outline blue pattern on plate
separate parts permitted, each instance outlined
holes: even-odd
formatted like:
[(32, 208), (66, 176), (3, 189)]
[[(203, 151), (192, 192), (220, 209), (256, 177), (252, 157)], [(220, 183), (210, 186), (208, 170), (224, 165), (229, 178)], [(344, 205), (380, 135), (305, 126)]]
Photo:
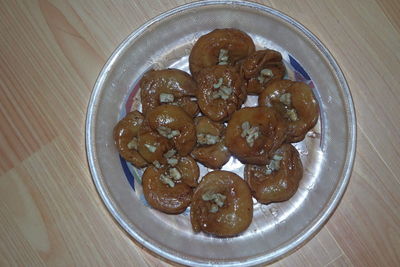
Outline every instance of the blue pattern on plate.
[(120, 156), (119, 156), (121, 164), (121, 165), (126, 176), (129, 183), (134, 191), (135, 191), (135, 185), (134, 178), (132, 174), (127, 165), (127, 162)]
[(298, 72), (301, 73), (302, 76), (307, 80), (311, 80), (310, 76), (308, 74), (298, 62), (290, 55), (288, 55), (289, 57), (290, 63), (293, 68)]

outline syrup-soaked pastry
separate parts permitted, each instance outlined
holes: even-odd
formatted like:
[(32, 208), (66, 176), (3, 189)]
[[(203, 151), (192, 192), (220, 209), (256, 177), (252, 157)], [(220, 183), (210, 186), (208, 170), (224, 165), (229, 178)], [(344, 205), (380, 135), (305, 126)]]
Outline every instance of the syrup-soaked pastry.
[(170, 104), (180, 106), (193, 118), (200, 111), (196, 102), (191, 99), (196, 95), (197, 87), (196, 83), (188, 73), (178, 69), (165, 69), (163, 70), (151, 70), (144, 74), (144, 75), (140, 81), (140, 89), (142, 108), (144, 114), (158, 106), (164, 104)]
[(194, 122), (192, 118), (181, 108), (177, 106), (171, 105), (161, 105), (149, 111), (146, 115), (146, 120), (152, 130), (173, 143), (174, 148), (176, 148), (177, 152), (180, 156), (185, 156), (189, 154), (193, 149), (196, 143), (196, 132)]
[(114, 128), (113, 134), (114, 140), (118, 150), (119, 154), (126, 160), (131, 163), (135, 166), (139, 168), (145, 167), (149, 163), (138, 153), (138, 133), (144, 119), (143, 115), (138, 111), (132, 111), (125, 116), (122, 120), (120, 120)]
[(249, 185), (253, 195), (260, 203), (267, 204), (273, 202), (279, 202), (288, 200), (294, 195), (297, 190), (303, 174), (303, 168), (298, 151), (290, 144), (284, 144), (276, 151), (271, 159), (267, 164), (262, 166), (256, 165), (246, 165), (245, 168), (244, 175), (245, 179)]
[(243, 78), (245, 82), (245, 87), (248, 94), (258, 94), (270, 84), (275, 80), (279, 80), (283, 78), (286, 72), (285, 66), (282, 61), (282, 57), (280, 53), (274, 50), (267, 49), (265, 50), (260, 50), (255, 52), (248, 57), (243, 60), (240, 65), (240, 73)]
[(189, 57), (189, 66), (191, 73), (195, 78), (202, 69), (217, 65), (224, 65), (235, 66), (236, 63), (251, 54), (255, 51), (255, 46), (250, 36), (240, 30), (231, 28), (227, 28), (225, 29), (216, 29), (209, 33), (202, 36), (198, 39), (193, 47)]
[(209, 168), (216, 169), (220, 169), (229, 159), (231, 155), (225, 145), (224, 134), (225, 130), (225, 126), (221, 123), (215, 122), (204, 116), (195, 118), (195, 122), (197, 139), (197, 145), (194, 149), (191, 154), (196, 160), (204, 165)]
[(199, 106), (203, 114), (210, 118), (212, 120), (221, 122), (229, 119), (231, 115), (235, 110), (239, 109), (245, 100), (247, 95), (240, 76), (233, 67), (227, 66), (215, 66), (208, 68), (201, 71), (196, 79), (198, 86), (197, 97)]
[(274, 109), (266, 107), (248, 107), (239, 110), (234, 113), (231, 119), (228, 123), (225, 136), (225, 143), (231, 153), (239, 159), (242, 163), (255, 164), (261, 165), (266, 164), (271, 156), (271, 152), (275, 151), (283, 143), (286, 138), (286, 131), (287, 127), (285, 122), (279, 114)]
[(298, 142), (304, 139), (307, 132), (314, 127), (318, 120), (319, 111), (318, 104), (314, 96), (310, 87), (305, 82), (296, 82), (288, 80), (279, 80), (272, 83), (263, 91), (261, 93), (258, 100), (260, 106), (265, 106), (272, 107), (279, 112), (288, 124), (287, 138), (286, 142)]
[(253, 213), (253, 205), (251, 193), (249, 187), (246, 182), (237, 175), (231, 172), (225, 171), (213, 171), (205, 175), (195, 191), (192, 199), (190, 216), (193, 230), (196, 232), (202, 231), (220, 237), (227, 237), (236, 235), (246, 230), (252, 221)]

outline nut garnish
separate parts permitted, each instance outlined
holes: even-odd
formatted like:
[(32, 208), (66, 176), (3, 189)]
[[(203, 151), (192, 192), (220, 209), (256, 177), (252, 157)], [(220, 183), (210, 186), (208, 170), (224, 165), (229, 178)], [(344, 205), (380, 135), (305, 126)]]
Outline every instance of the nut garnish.
[(159, 169), (163, 167), (163, 165), (161, 165), (159, 161), (155, 160), (157, 161), (155, 161), (152, 163), (155, 167)]
[(172, 138), (177, 136), (180, 135), (180, 131), (178, 130), (173, 130), (169, 128), (164, 126), (161, 126), (157, 128), (158, 133), (164, 137), (169, 138), (167, 139), (172, 139)]
[(201, 145), (211, 145), (216, 144), (220, 140), (219, 136), (211, 135), (212, 134), (207, 134), (199, 133), (201, 134), (197, 134), (197, 142)]
[(169, 171), (170, 176), (176, 181), (181, 179), (181, 177), (182, 177), (180, 172), (179, 172), (177, 168), (170, 168)]
[(267, 69), (262, 69), (260, 72), (259, 76), (257, 78), (258, 80), (261, 84), (265, 82), (270, 80), (274, 75), (272, 71), (272, 70), (265, 68)]
[(260, 130), (258, 126), (251, 126), (249, 122), (248, 121), (244, 121), (241, 126), (242, 130), (241, 137), (246, 138), (246, 141), (249, 146), (252, 147), (254, 146), (254, 142), (260, 135)]
[(179, 181), (182, 177), (182, 176), (178, 169), (174, 168), (170, 168), (164, 173), (160, 175), (160, 179), (163, 183), (169, 185), (167, 186), (173, 187), (175, 186), (175, 182), (173, 181)]
[(166, 152), (163, 156), (167, 159), (167, 163), (172, 166), (174, 166), (178, 164), (178, 159), (175, 157), (174, 157), (176, 153), (176, 150), (174, 149), (170, 149), (170, 150)]
[(157, 147), (149, 144), (144, 144), (145, 147), (152, 153), (154, 153), (156, 151)]
[(202, 199), (205, 201), (212, 201), (213, 203), (210, 208), (209, 212), (214, 213), (216, 213), (219, 209), (220, 208), (224, 206), (224, 203), (226, 199), (226, 196), (219, 193), (218, 193), (207, 192), (202, 195)]
[(127, 144), (128, 149), (133, 149), (137, 150), (138, 148), (138, 139), (135, 137), (133, 137), (131, 141)]
[(229, 58), (228, 54), (228, 50), (224, 49), (220, 49), (219, 53), (218, 62), (219, 60), (218, 65), (227, 65), (228, 63)]
[(168, 164), (172, 166), (174, 166), (178, 164), (178, 159), (176, 158), (168, 158), (167, 161)]
[(279, 101), (286, 106), (286, 114), (288, 118), (292, 121), (296, 121), (299, 120), (296, 110), (297, 109), (291, 108), (290, 109), (291, 105), (291, 94), (289, 93), (284, 93), (286, 94), (282, 94), (279, 98)]
[(160, 102), (163, 103), (170, 103), (174, 101), (174, 96), (173, 94), (165, 93), (161, 93), (159, 97)]
[(169, 158), (173, 157), (176, 153), (176, 150), (175, 149), (171, 149), (169, 150), (163, 155), (165, 158)]
[(219, 209), (217, 205), (216, 204), (212, 204), (210, 209), (209, 212), (214, 213), (218, 212)]
[(221, 85), (218, 91), (214, 91), (212, 95), (212, 98), (215, 99), (222, 98), (224, 100), (228, 99), (232, 93), (233, 89), (224, 85)]
[(296, 110), (293, 107), (292, 109), (288, 109), (286, 112), (288, 116), (291, 121), (295, 121), (299, 120)]
[(223, 83), (223, 78), (221, 78), (223, 77), (219, 78), (217, 83), (212, 86), (216, 89), (220, 88)]
[(168, 175), (161, 174), (160, 176), (160, 180), (165, 184), (166, 184), (170, 187), (174, 187), (175, 185), (175, 184), (172, 180)]
[(289, 93), (284, 93), (286, 94), (282, 94), (279, 98), (279, 101), (285, 105), (287, 106), (291, 106), (291, 94)]
[(283, 158), (283, 157), (277, 154), (275, 154), (272, 159), (271, 159), (269, 164), (266, 166), (267, 168), (265, 172), (268, 175), (272, 173), (274, 171), (276, 171), (280, 169), (280, 162)]

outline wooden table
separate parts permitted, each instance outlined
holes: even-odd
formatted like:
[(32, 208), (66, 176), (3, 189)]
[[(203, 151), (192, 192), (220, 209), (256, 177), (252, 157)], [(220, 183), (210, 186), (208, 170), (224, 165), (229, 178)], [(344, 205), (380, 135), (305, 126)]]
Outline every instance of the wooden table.
[[(170, 264), (149, 253), (133, 241), (117, 224), (104, 207), (91, 180), (86, 158), (84, 135), (86, 109), (92, 88), (98, 74), (110, 54), (127, 35), (150, 18), (188, 1), (172, 0), (167, 1), (49, 0), (2, 1), (0, 8), (0, 260), (0, 266), (129, 266), (166, 266)], [(295, 252), (275, 264), (282, 266), (378, 266), (395, 266), (400, 264), (400, 79), (400, 2), (396, 0), (337, 0), (333, 1), (305, 0), (299, 1), (276, 0), (260, 2), (286, 13), (304, 25), (320, 38), (336, 58), (348, 81), (356, 107), (358, 132), (356, 161), (349, 186), (338, 208), (329, 221), (313, 239)]]

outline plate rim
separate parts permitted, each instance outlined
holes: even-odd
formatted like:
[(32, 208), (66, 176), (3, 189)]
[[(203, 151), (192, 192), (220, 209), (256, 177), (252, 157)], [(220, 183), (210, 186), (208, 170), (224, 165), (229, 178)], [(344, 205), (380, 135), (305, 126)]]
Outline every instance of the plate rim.
[[(354, 164), (356, 149), (356, 115), (352, 96), (345, 77), (336, 61), (330, 52), (316, 36), (303, 25), (289, 16), (273, 8), (260, 4), (246, 1), (210, 0), (204, 0), (185, 4), (169, 10), (154, 17), (143, 24), (127, 36), (118, 46), (107, 60), (97, 78), (92, 91), (88, 105), (85, 126), (85, 137), (87, 159), (93, 182), (104, 204), (113, 217), (128, 234), (147, 249), (166, 259), (182, 264), (188, 265), (207, 266), (215, 265), (222, 266), (248, 266), (276, 261), (295, 250), (319, 232), (338, 206), (347, 188)], [(110, 198), (107, 187), (100, 177), (93, 136), (94, 136), (94, 124), (97, 114), (97, 102), (102, 86), (119, 55), (123, 52), (125, 47), (143, 33), (146, 29), (152, 25), (177, 13), (199, 7), (211, 5), (236, 5), (256, 9), (262, 12), (270, 14), (290, 24), (307, 37), (325, 58), (333, 69), (334, 73), (342, 88), (346, 105), (348, 109), (346, 113), (346, 118), (348, 122), (349, 138), (347, 145), (346, 159), (344, 162), (344, 172), (338, 186), (333, 193), (326, 206), (318, 216), (311, 222), (309, 226), (299, 233), (297, 237), (283, 244), (273, 252), (246, 259), (246, 261), (225, 261), (221, 262), (199, 261), (180, 257), (153, 244), (151, 240), (147, 240), (138, 233), (134, 231), (132, 226), (124, 214), (120, 212), (118, 206), (113, 199)]]

